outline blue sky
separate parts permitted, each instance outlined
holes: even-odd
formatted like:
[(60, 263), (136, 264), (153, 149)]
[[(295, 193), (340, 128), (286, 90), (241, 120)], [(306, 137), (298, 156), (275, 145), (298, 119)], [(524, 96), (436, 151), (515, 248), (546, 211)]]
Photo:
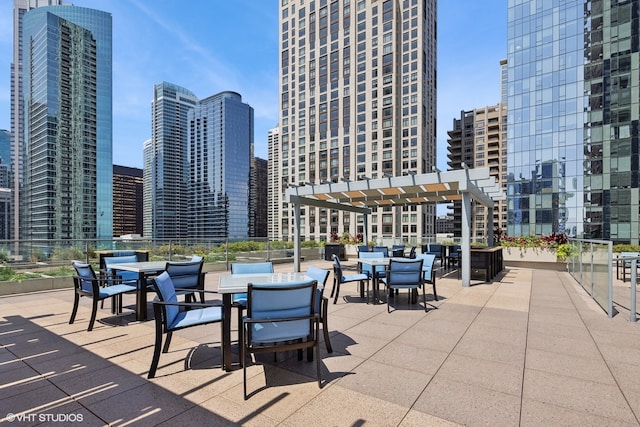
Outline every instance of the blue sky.
[[(113, 17), (113, 164), (142, 168), (142, 144), (150, 135), (150, 106), (154, 85), (164, 80), (188, 88), (201, 99), (225, 90), (240, 92), (244, 101), (254, 108), (255, 124), (255, 156), (267, 158), (267, 131), (278, 123), (278, 0), (191, 0), (187, 2), (175, 0), (74, 0), (74, 5), (108, 11)], [(438, 167), (446, 169), (446, 132), (451, 128), (453, 118), (460, 118), (460, 111), (499, 103), (499, 60), (506, 57), (506, 0), (440, 0), (438, 6)], [(10, 66), (12, 59), (13, 0), (0, 0), (0, 129), (10, 129)]]

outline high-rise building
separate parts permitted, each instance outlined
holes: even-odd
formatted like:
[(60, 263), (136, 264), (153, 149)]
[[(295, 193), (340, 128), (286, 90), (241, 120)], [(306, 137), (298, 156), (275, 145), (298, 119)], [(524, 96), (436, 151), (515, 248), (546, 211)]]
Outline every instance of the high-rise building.
[[(293, 216), (282, 198), (286, 185), (310, 185), (315, 183), (363, 180), (369, 178), (431, 172), (436, 163), (436, 0), (377, 1), (373, 2), (340, 0), (330, 2), (309, 0), (291, 1), (280, 1), (279, 41), (280, 88), (279, 159), (269, 158), (275, 165), (269, 171), (280, 174), (279, 180), (270, 177), (270, 196), (275, 197), (269, 213), (274, 216), (276, 206), (282, 210), (280, 221), (270, 219), (270, 237), (288, 240), (293, 238)], [(423, 236), (435, 236), (435, 210), (433, 206), (395, 207), (388, 205), (374, 208), (369, 221), (368, 236), (373, 240), (418, 242)], [(306, 206), (301, 212), (300, 239), (328, 240), (331, 233), (363, 234), (364, 220), (359, 214)]]
[[(287, 216), (288, 208), (281, 198), (281, 193), (285, 191), (286, 185), (281, 178), (282, 171), (280, 168), (282, 164), (281, 162), (280, 147), (279, 128), (275, 127), (268, 131), (268, 167), (267, 211), (267, 237), (271, 240), (276, 240), (281, 239), (281, 235), (280, 230), (283, 225), (281, 215)], [(288, 224), (284, 222), (285, 228)]]
[(20, 221), (19, 198), (21, 194), (23, 167), (24, 131), (24, 101), (22, 84), (23, 80), (23, 63), (21, 46), (23, 45), (23, 17), (25, 13), (34, 8), (61, 4), (60, 0), (14, 0), (13, 19), (13, 60), (11, 64), (11, 138), (11, 161), (6, 161), (10, 166), (12, 179), (11, 186), (13, 193), (12, 213), (11, 236), (19, 237)]
[(267, 213), (268, 199), (268, 160), (254, 157), (253, 162), (250, 185), (249, 209), (250, 215), (249, 237), (267, 237), (268, 233)]
[(188, 186), (188, 237), (194, 239), (246, 239), (249, 235), (251, 208), (249, 197), (250, 170), (253, 153), (253, 108), (242, 102), (241, 95), (235, 92), (225, 91), (204, 99), (197, 103), (187, 113), (187, 167), (189, 181)]
[(155, 85), (152, 103), (152, 137), (149, 144), (145, 143), (144, 156), (144, 179), (145, 214), (144, 237), (156, 239), (175, 239), (188, 237), (188, 226), (190, 218), (188, 210), (188, 189), (189, 175), (187, 153), (188, 111), (197, 105), (198, 99), (191, 91), (171, 83), (163, 82)]
[(112, 219), (112, 18), (110, 13), (80, 7), (55, 5), (16, 11), (21, 17), (21, 31), (18, 42), (22, 54), (18, 61), (19, 78), (13, 80), (19, 82), (16, 105), (23, 110), (14, 115), (18, 121), (14, 126), (21, 134), (14, 145), (18, 150), (18, 160), (14, 162), (14, 170), (19, 170), (22, 157), (22, 184), (20, 195), (20, 239), (112, 239)]
[[(506, 131), (507, 109), (505, 105), (497, 105), (461, 112), (460, 119), (453, 119), (453, 129), (448, 132), (448, 165), (450, 169), (463, 169), (463, 164), (469, 168), (483, 167), (490, 169), (490, 176), (494, 177), (501, 188), (505, 189), (507, 176)], [(505, 230), (507, 226), (507, 211), (506, 202), (498, 199), (495, 203), (492, 212), (480, 203), (472, 202), (472, 210), (471, 233), (472, 238), (483, 238), (490, 234), (487, 229), (488, 215), (493, 215), (493, 226)], [(455, 236), (461, 236), (462, 224), (462, 207), (460, 203), (453, 203), (453, 232)]]
[(115, 165), (113, 167), (113, 236), (117, 237), (125, 235), (143, 235), (143, 170), (138, 168)]
[(640, 84), (635, 66), (639, 61), (639, 0), (611, 2), (599, 0), (576, 0), (561, 2), (508, 0), (508, 70), (509, 75), (508, 120), (508, 235), (548, 234), (552, 232), (565, 232), (572, 236), (611, 240), (615, 242), (638, 244), (640, 233), (638, 207), (640, 201), (639, 184), (639, 139), (640, 99), (637, 95)]

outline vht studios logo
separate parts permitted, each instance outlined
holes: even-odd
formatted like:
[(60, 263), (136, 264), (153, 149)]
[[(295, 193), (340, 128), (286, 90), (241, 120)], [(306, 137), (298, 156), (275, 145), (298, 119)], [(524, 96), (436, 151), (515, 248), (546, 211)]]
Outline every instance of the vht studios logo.
[(65, 422), (69, 423), (78, 422), (83, 422), (83, 414), (57, 414), (45, 413), (37, 414), (33, 413), (19, 414), (8, 413), (5, 419), (9, 422), (48, 422), (52, 423), (59, 422)]

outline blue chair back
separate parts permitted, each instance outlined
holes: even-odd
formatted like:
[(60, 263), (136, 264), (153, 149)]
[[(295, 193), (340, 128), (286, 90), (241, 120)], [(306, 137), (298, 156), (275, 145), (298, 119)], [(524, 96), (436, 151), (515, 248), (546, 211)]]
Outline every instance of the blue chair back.
[[(359, 254), (360, 259), (361, 258), (384, 258), (384, 253), (380, 251), (375, 251), (373, 252), (368, 252)], [(371, 265), (363, 264), (361, 266), (361, 272), (367, 274), (371, 277), (373, 274), (373, 268)]]
[(387, 278), (386, 281), (389, 286), (398, 285), (418, 285), (421, 283), (423, 272), (422, 273), (423, 259), (417, 259), (411, 260), (391, 260), (387, 274)]
[(452, 247), (451, 245), (449, 252), (449, 256), (457, 256), (457, 255), (461, 249), (461, 245), (453, 245)]
[(375, 246), (372, 248), (372, 252), (382, 252), (384, 255), (384, 257), (388, 257), (388, 248), (385, 246)]
[(317, 281), (317, 292), (315, 304), (315, 312), (318, 313), (320, 312), (320, 306), (326, 282), (329, 276), (330, 272), (329, 270), (321, 269), (313, 266), (309, 266), (305, 274), (309, 277)]
[(358, 253), (369, 252), (369, 248), (368, 245), (361, 245), (357, 247), (357, 249)]
[(437, 258), (441, 259), (442, 257), (442, 244), (436, 243), (431, 243), (427, 245), (427, 253), (436, 255)]
[[(176, 302), (178, 301), (173, 282), (169, 274), (165, 271), (154, 279), (155, 281), (157, 293), (160, 300), (166, 302)], [(166, 305), (164, 308), (166, 325), (171, 325), (175, 319), (179, 312), (179, 307), (175, 305)]]
[(93, 294), (93, 282), (95, 281), (96, 277), (95, 273), (91, 265), (75, 261), (72, 264), (75, 270), (77, 275), (80, 279), (80, 288), (85, 292)]
[[(134, 254), (135, 255), (117, 256), (112, 256), (104, 257), (103, 260), (106, 270), (109, 274), (114, 273), (109, 265), (118, 264), (131, 263), (138, 262), (138, 257)], [(118, 270), (117, 274), (122, 277), (123, 282), (130, 282), (137, 281), (139, 275), (135, 272), (125, 271)]]
[(273, 273), (273, 262), (259, 262), (255, 263), (231, 263), (231, 274), (246, 274), (269, 273)]
[(422, 269), (423, 275), (423, 279), (428, 281), (432, 281), (433, 267), (435, 260), (436, 255), (432, 254), (418, 254), (415, 259), (423, 259)]
[(200, 261), (176, 262), (172, 262), (170, 261), (166, 263), (165, 270), (170, 276), (175, 287), (180, 288), (196, 288), (199, 286), (202, 279), (201, 275), (204, 261), (200, 257)]
[(304, 338), (312, 334), (312, 323), (309, 319), (286, 321), (269, 321), (269, 319), (288, 319), (298, 317), (304, 317), (313, 315), (317, 288), (317, 280), (306, 280), (301, 282), (253, 284), (248, 284), (248, 318), (255, 319), (265, 319), (265, 322), (257, 323), (252, 323), (249, 331), (250, 343), (271, 343)]

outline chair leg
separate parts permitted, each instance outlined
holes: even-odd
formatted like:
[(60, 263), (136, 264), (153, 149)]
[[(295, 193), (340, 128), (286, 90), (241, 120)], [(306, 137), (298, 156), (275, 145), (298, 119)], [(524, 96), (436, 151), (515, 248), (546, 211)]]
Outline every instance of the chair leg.
[(167, 353), (168, 352), (172, 336), (172, 332), (168, 331), (166, 335), (167, 335), (164, 346), (162, 353)]
[[(246, 365), (245, 361), (246, 355), (246, 346), (244, 341), (241, 342), (240, 355), (241, 363), (243, 371), (243, 386), (244, 400), (247, 400), (247, 384)], [(242, 325), (242, 329), (244, 329), (244, 325)]]
[[(336, 304), (338, 299), (340, 288), (340, 284), (338, 281), (336, 284), (336, 288), (335, 297), (333, 303), (334, 304)], [(333, 291), (331, 295), (333, 296)]]
[(96, 317), (98, 306), (98, 300), (94, 298), (93, 300), (92, 307), (92, 312), (89, 324), (87, 331), (92, 331)]
[(204, 304), (205, 302), (205, 293), (201, 291), (200, 294), (201, 303)]
[(436, 290), (436, 282), (434, 277), (433, 284), (433, 292), (435, 301), (438, 301), (438, 298)]
[[(238, 344), (241, 346), (245, 345), (244, 344), (244, 337), (243, 314), (243, 310), (244, 308), (242, 306), (238, 306), (237, 309), (238, 334)], [(245, 361), (243, 357), (242, 356), (240, 362), (243, 367), (245, 365)]]
[(333, 284), (331, 292), (330, 297), (333, 297), (334, 295), (335, 289), (336, 291), (336, 285), (337, 281), (335, 277), (334, 276)]
[(327, 302), (329, 301), (323, 301), (322, 304), (322, 316), (323, 330), (325, 346), (327, 350), (328, 353), (332, 353), (333, 351), (330, 340), (329, 333), (327, 318)]
[(77, 311), (79, 303), (79, 298), (81, 297), (77, 294), (79, 293), (75, 293), (74, 299), (74, 303), (71, 315), (69, 322), (69, 324), (73, 324), (75, 320), (76, 314), (77, 316)]
[[(319, 327), (317, 325), (316, 328), (316, 339), (315, 343), (316, 359), (316, 365), (317, 375), (318, 385), (321, 389), (322, 384), (321, 375), (320, 352), (319, 337), (319, 335), (318, 337), (319, 332), (317, 328)], [(318, 325), (318, 323), (315, 324)]]
[(162, 326), (156, 319), (156, 329), (154, 349), (151, 366), (147, 378), (150, 379), (155, 377), (156, 372), (159, 362), (160, 355), (162, 346)]

